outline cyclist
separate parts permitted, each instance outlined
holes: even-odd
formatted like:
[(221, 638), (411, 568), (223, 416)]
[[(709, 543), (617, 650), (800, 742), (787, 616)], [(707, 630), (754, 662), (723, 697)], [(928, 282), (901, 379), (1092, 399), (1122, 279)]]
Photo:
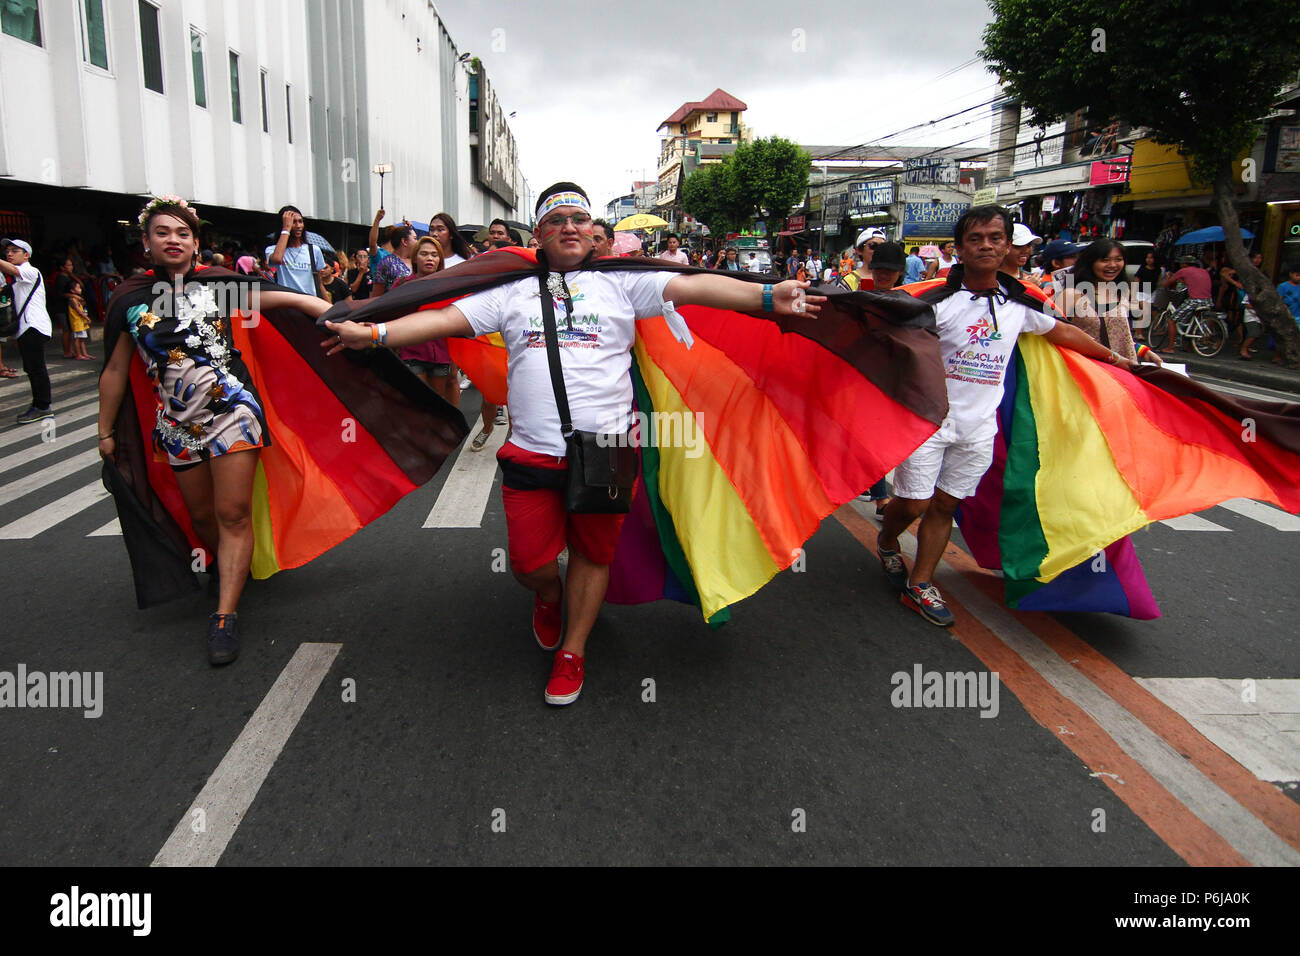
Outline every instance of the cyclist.
[(1212, 280), (1209, 271), (1201, 266), (1195, 256), (1185, 255), (1176, 260), (1181, 268), (1167, 276), (1162, 284), (1165, 289), (1180, 281), (1186, 286), (1189, 298), (1176, 309), (1170, 323), (1169, 340), (1161, 351), (1167, 353), (1173, 352), (1178, 345), (1180, 323), (1200, 309), (1213, 307), (1211, 296)]

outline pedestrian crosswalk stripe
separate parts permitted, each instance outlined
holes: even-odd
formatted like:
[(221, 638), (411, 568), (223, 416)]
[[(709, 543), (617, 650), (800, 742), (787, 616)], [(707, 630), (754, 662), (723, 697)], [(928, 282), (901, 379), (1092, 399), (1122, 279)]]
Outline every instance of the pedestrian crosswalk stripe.
[(1279, 509), (1257, 501), (1241, 498), (1220, 502), (1220, 507), (1285, 532), (1300, 531), (1300, 518), (1287, 513)]
[[(56, 411), (55, 424), (57, 435), (57, 429), (98, 414), (98, 397), (90, 397), (74, 405), (62, 407)], [(0, 435), (0, 449), (21, 441), (39, 437), (42, 433), (40, 428), (34, 428), (30, 425), (13, 426)]]
[(28, 464), (38, 459), (57, 452), (71, 449), (76, 443), (97, 435), (97, 422), (63, 435), (59, 435), (56, 430), (56, 440), (47, 442), (41, 442), (31, 447), (23, 449), (0, 458), (0, 473)]
[(101, 481), (96, 481), (0, 528), (0, 540), (30, 539), (88, 508), (109, 495)]
[(121, 536), (122, 533), (119, 519), (115, 517), (114, 519), (103, 526), (89, 533), (86, 537), (113, 536)]
[(1300, 696), (1300, 679), (1257, 679), (1250, 682), (1251, 694), (1243, 694), (1243, 680), (1216, 678), (1135, 678), (1136, 682), (1180, 714), (1202, 734), (1262, 780), (1278, 783), (1300, 780)]
[(480, 528), (497, 469), (495, 453), (505, 442), (506, 427), (496, 426), (490, 436), (484, 448), (478, 452), (471, 451), (469, 442), (463, 443), (450, 473), (445, 481), (433, 508), (423, 524), (423, 528)]
[[(18, 379), (7, 380), (13, 383), (6, 389), (0, 389), (0, 414), (18, 409), (24, 409), (32, 404), (29, 379), (25, 375)], [(51, 374), (50, 379), (51, 385), (83, 381), (93, 386), (97, 381), (87, 370), (78, 369)]]
[(1160, 523), (1175, 530), (1184, 531), (1230, 531), (1231, 529), (1222, 526), (1194, 514), (1190, 514), (1160, 521)]
[(96, 465), (102, 460), (96, 448), (44, 468), (4, 485), (0, 485), (0, 506), (6, 505), (23, 496), (43, 488), (55, 481)]

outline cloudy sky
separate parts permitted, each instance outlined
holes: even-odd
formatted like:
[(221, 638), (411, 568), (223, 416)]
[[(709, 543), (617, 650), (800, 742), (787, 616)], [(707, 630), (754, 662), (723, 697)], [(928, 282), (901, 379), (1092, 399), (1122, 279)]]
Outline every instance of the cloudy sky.
[[(745, 121), (760, 137), (780, 135), (800, 143), (847, 145), (878, 141), (890, 134), (989, 100), (996, 89), (993, 76), (974, 60), (989, 13), (983, 0), (924, 0), (920, 2), (869, 2), (808, 8), (792, 0), (707, 3), (565, 0), (434, 0), (458, 49), (480, 57), (509, 121), (517, 141), (522, 169), (533, 192), (563, 178), (580, 182), (599, 205), (630, 190), (632, 179), (654, 179), (659, 149), (658, 125), (684, 102), (701, 100), (719, 86), (748, 104)], [(976, 110), (966, 116), (890, 140), (893, 145), (983, 145), (988, 141), (988, 110)]]

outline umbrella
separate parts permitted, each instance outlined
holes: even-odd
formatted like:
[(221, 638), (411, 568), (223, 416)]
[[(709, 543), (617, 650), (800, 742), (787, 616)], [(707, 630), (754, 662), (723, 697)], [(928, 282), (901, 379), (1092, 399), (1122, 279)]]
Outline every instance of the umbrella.
[(928, 244), (921, 247), (918, 254), (923, 259), (932, 258), (936, 259), (940, 258), (940, 250), (938, 246), (933, 244)]
[[(329, 241), (319, 234), (311, 231), (304, 232), (304, 242), (315, 246), (321, 250), (323, 255), (328, 255), (337, 256), (337, 252)], [(278, 240), (278, 232), (267, 234), (266, 241), (274, 243)]]
[(623, 219), (614, 225), (615, 232), (636, 229), (647, 229), (665, 227), (670, 223), (658, 217), (648, 214), (634, 214)]
[[(1223, 228), (1219, 226), (1213, 226), (1192, 231), (1181, 236), (1174, 244), (1179, 246), (1221, 242), (1225, 239)], [(1240, 233), (1244, 239), (1251, 239), (1255, 238), (1253, 233), (1243, 228)]]
[(626, 255), (627, 253), (640, 250), (642, 245), (641, 240), (633, 234), (629, 232), (616, 232), (614, 238), (612, 249), (613, 253), (618, 256)]

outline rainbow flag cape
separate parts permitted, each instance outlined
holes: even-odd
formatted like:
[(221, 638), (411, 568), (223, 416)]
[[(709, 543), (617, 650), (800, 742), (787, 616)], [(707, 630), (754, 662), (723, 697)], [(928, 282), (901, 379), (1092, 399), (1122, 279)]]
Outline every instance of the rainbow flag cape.
[[(309, 317), (290, 309), (231, 316), (232, 337), (261, 399), (272, 443), (260, 452), (251, 509), (256, 538), (251, 573), (258, 579), (307, 563), (387, 512), (397, 501), (430, 479), (469, 431), (462, 415), (418, 380), (387, 350), (327, 357), (320, 345), (322, 335)], [(128, 389), (116, 422), (117, 454), (104, 464), (104, 483), (115, 499), (141, 608), (158, 604), (199, 588), (193, 569), (193, 549), (201, 547), (170, 466), (153, 455), (153, 416), (136, 412), (155, 408), (154, 389), (138, 353), (133, 352)], [(111, 301), (105, 336), (106, 362), (125, 327), (125, 309), (151, 295), (152, 275), (122, 284)], [(261, 284), (258, 280), (217, 268), (195, 271), (186, 281)]]
[[(1135, 374), (1057, 347), (1033, 334), (1021, 336), (1004, 384), (994, 462), (975, 495), (963, 502), (959, 516), (963, 536), (981, 566), (1003, 570), (1008, 606), (1024, 610), (1106, 611), (1142, 619), (1160, 614), (1128, 535), (1152, 522), (1201, 510), (1237, 496), (1272, 502), (1291, 512), (1300, 511), (1300, 405), (1234, 400), (1175, 373), (1147, 365)], [(943, 285), (933, 281), (906, 287), (917, 295)], [(1038, 289), (1024, 288), (1030, 298), (1046, 300)]]
[[(691, 429), (692, 442), (672, 440), (642, 446), (642, 475), (611, 571), (608, 601), (633, 604), (667, 597), (692, 603), (715, 626), (726, 620), (729, 606), (753, 593), (799, 557), (801, 547), (828, 514), (866, 490), (934, 433), (948, 410), (931, 308), (905, 295), (858, 292), (833, 295), (818, 317), (751, 314), (688, 306), (678, 310), (695, 340), (689, 348), (675, 337), (663, 317), (638, 320), (632, 368), (636, 410), (650, 429)], [(407, 283), (372, 303), (339, 304), (326, 318), (383, 321), (424, 308), (434, 308), (489, 285), (536, 277), (539, 266), (531, 251), (512, 249), (481, 256), (420, 282)], [(451, 355), (492, 403), (506, 404), (506, 352), (499, 337), (449, 340)], [(705, 271), (654, 260), (600, 259), (582, 265), (585, 270)], [(739, 281), (763, 281), (761, 277), (729, 273)]]

